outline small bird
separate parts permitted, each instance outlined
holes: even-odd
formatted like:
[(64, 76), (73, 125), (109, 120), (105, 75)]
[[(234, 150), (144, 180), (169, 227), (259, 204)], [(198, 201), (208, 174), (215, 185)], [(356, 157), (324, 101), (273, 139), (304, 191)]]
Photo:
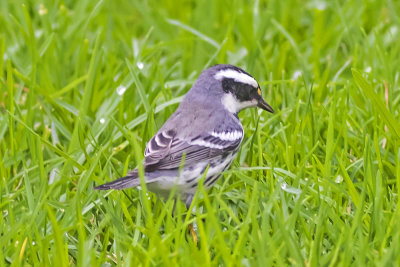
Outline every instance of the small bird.
[[(274, 110), (262, 97), (261, 90), (256, 80), (249, 74), (240, 68), (232, 65), (220, 64), (204, 70), (184, 98), (177, 109), (155, 135), (147, 144), (144, 155), (144, 179), (148, 189), (163, 197), (168, 197), (174, 186), (188, 210), (189, 209), (200, 179), (205, 176), (204, 185), (206, 189), (210, 188), (230, 165), (236, 156), (244, 136), (243, 127), (238, 117), (238, 113), (242, 110), (249, 107), (259, 107), (273, 114)], [(108, 183), (95, 187), (96, 190), (121, 189), (140, 186), (140, 180), (137, 167), (124, 177)]]

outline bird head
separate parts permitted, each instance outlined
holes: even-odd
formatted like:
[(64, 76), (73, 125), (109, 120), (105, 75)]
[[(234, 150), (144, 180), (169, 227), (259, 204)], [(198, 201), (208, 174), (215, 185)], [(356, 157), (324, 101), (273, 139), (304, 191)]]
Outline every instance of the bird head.
[(221, 101), (225, 109), (232, 113), (237, 113), (243, 109), (250, 107), (258, 107), (272, 113), (274, 112), (273, 108), (263, 99), (260, 87), (258, 83), (250, 74), (235, 66), (231, 65), (217, 65), (207, 70), (215, 81), (219, 84), (222, 89)]

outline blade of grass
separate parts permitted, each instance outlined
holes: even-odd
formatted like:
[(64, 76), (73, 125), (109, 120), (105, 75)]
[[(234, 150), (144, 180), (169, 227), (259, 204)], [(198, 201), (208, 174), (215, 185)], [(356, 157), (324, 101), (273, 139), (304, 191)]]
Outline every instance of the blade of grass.
[(400, 136), (400, 124), (386, 108), (384, 102), (380, 98), (375, 92), (371, 84), (366, 81), (360, 71), (356, 70), (357, 69), (352, 69), (353, 77), (359, 87), (362, 91), (368, 98), (381, 116), (392, 132), (399, 140)]

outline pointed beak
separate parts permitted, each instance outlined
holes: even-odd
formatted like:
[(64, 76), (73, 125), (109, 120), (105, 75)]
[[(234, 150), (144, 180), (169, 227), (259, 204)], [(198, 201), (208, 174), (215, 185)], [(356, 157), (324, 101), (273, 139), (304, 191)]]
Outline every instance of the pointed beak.
[(271, 113), (274, 113), (274, 111), (272, 107), (261, 97), (260, 97), (257, 104), (257, 107), (262, 108), (262, 109), (267, 111)]

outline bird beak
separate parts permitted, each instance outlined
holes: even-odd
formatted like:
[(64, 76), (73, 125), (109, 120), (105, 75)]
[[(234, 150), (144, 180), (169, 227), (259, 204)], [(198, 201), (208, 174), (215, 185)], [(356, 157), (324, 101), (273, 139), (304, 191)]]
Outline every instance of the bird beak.
[(274, 111), (272, 107), (261, 97), (258, 100), (257, 107), (262, 108), (262, 109), (267, 111), (271, 113), (274, 113)]

